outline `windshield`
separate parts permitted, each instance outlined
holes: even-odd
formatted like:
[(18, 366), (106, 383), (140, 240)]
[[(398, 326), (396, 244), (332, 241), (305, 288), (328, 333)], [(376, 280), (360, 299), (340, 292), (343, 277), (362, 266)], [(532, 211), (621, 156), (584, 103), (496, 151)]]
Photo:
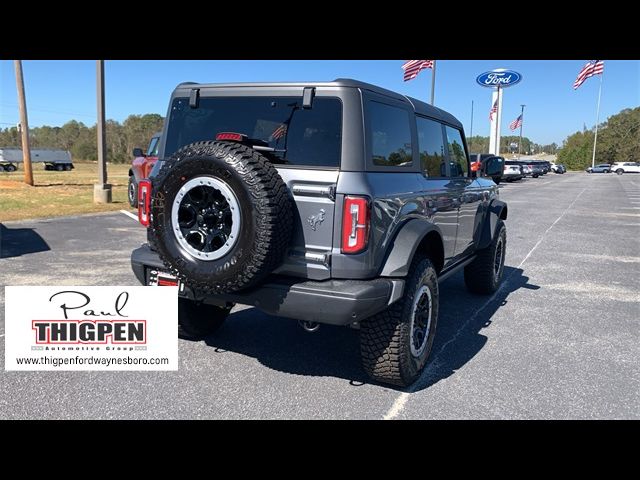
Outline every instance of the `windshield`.
[(184, 146), (197, 141), (215, 140), (217, 133), (230, 132), (243, 134), (251, 139), (264, 142), (275, 151), (268, 154), (275, 163), (300, 166), (336, 167), (340, 165), (342, 112), (341, 102), (338, 98), (316, 97), (311, 108), (307, 109), (302, 108), (302, 97), (205, 97), (200, 99), (198, 108), (189, 108), (189, 98), (175, 98), (172, 104), (165, 148), (165, 158)]

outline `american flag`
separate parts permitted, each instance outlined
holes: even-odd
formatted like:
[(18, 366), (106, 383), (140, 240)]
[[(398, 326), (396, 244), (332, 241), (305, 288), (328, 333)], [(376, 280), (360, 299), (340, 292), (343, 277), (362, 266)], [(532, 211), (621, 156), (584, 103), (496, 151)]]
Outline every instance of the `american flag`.
[(277, 140), (281, 138), (285, 135), (287, 131), (287, 127), (285, 124), (281, 124), (271, 135), (272, 139)]
[(401, 66), (404, 71), (404, 81), (408, 81), (414, 79), (418, 75), (421, 70), (429, 68), (429, 69), (433, 68), (434, 60), (410, 60)]
[(510, 130), (515, 130), (521, 126), (522, 124), (522, 114), (521, 114), (512, 122), (511, 122), (509, 126)]
[(496, 100), (493, 105), (493, 106), (490, 111), (489, 116), (489, 120), (492, 121), (493, 117), (493, 116), (497, 111), (497, 109), (498, 101)]
[(596, 75), (603, 73), (604, 66), (604, 62), (601, 60), (591, 60), (585, 65), (579, 73), (573, 85), (574, 90), (581, 86), (587, 78)]

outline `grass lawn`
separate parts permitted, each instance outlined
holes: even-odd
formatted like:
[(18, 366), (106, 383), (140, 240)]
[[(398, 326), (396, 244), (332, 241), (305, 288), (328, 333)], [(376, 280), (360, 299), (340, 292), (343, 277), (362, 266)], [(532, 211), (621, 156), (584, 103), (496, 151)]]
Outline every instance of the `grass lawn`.
[(0, 221), (18, 220), (110, 211), (124, 209), (133, 211), (127, 202), (127, 189), (129, 164), (111, 164), (107, 165), (108, 175), (108, 182), (112, 184), (113, 204), (93, 204), (93, 185), (98, 181), (97, 162), (74, 162), (75, 169), (71, 171), (44, 171), (42, 164), (33, 164), (34, 188), (23, 183), (24, 173), (21, 165), (17, 172), (0, 172)]

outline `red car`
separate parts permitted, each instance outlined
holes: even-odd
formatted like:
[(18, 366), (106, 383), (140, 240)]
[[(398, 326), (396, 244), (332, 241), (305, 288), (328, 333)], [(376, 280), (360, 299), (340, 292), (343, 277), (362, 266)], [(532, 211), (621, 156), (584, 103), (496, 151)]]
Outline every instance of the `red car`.
[(133, 151), (134, 160), (129, 171), (128, 196), (128, 201), (132, 207), (138, 208), (138, 185), (139, 181), (148, 178), (152, 168), (158, 159), (158, 152), (159, 142), (161, 135), (161, 131), (152, 136), (146, 154), (139, 148), (134, 148)]

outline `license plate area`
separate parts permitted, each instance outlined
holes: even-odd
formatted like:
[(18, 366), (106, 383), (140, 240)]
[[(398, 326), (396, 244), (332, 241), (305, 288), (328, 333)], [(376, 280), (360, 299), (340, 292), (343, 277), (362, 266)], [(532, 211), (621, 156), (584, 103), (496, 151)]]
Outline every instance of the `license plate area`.
[(173, 275), (163, 271), (154, 269), (148, 269), (148, 278), (147, 285), (152, 286), (179, 286), (179, 295), (183, 295), (185, 292), (185, 286), (178, 278)]

